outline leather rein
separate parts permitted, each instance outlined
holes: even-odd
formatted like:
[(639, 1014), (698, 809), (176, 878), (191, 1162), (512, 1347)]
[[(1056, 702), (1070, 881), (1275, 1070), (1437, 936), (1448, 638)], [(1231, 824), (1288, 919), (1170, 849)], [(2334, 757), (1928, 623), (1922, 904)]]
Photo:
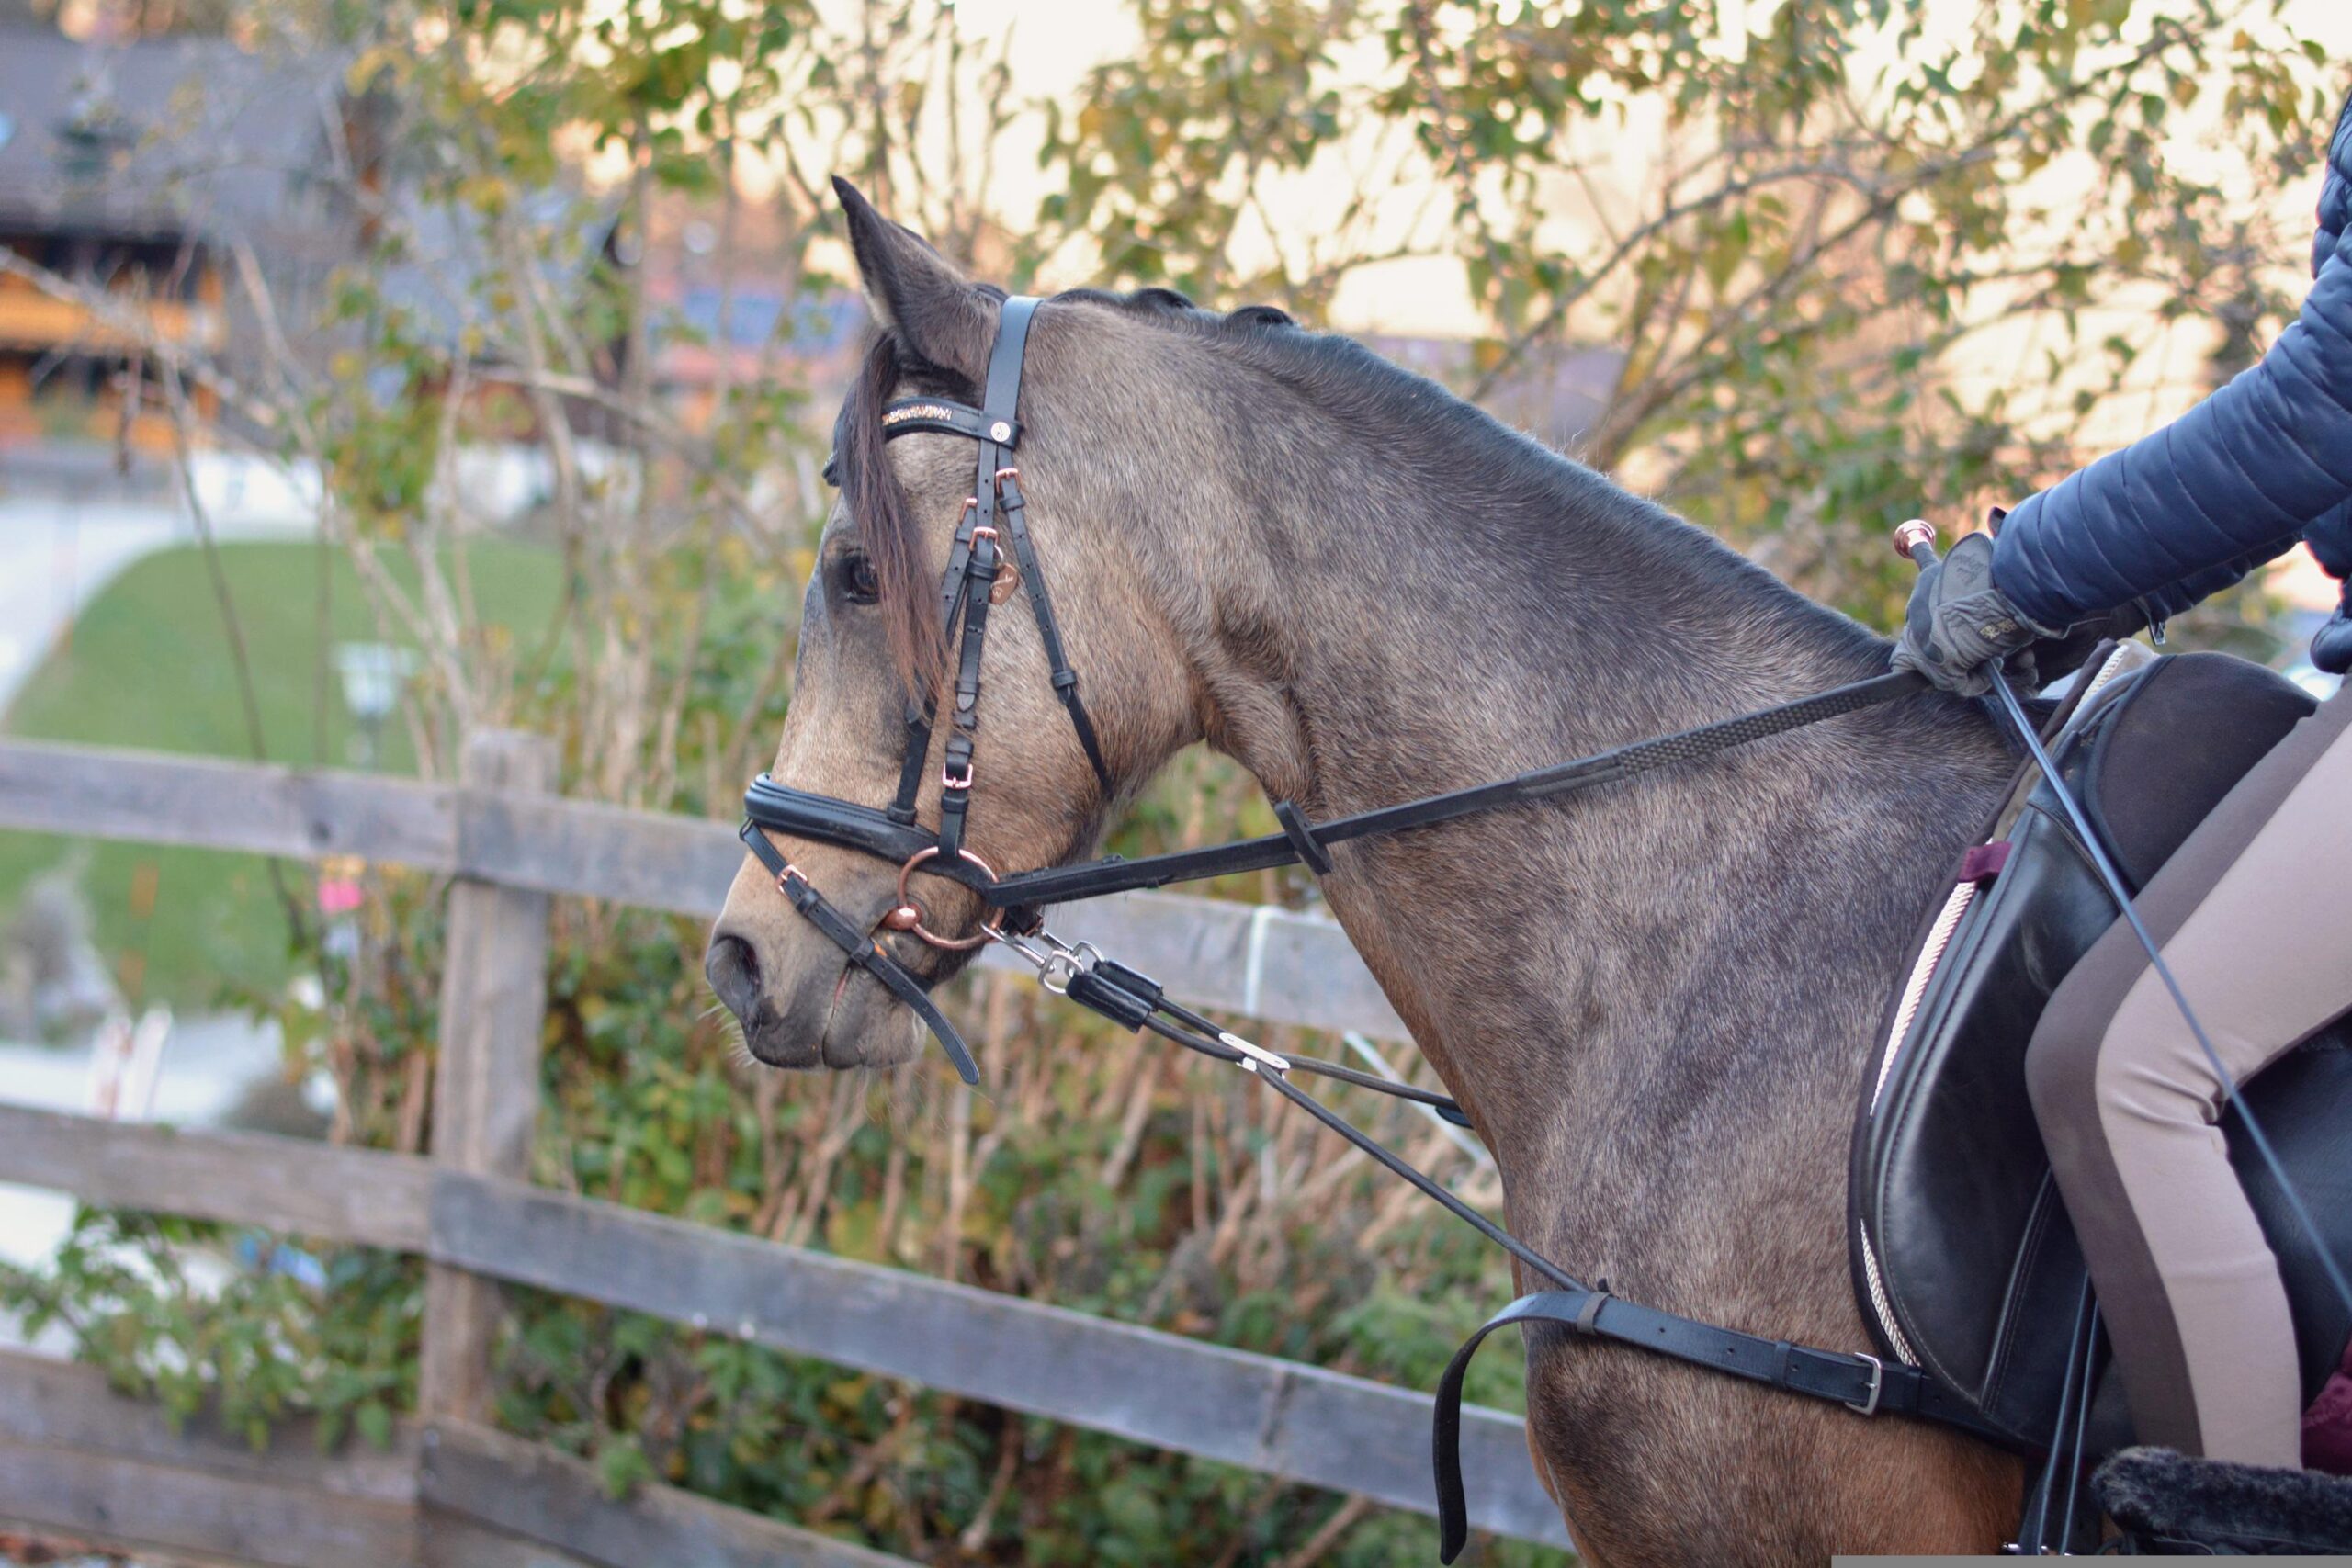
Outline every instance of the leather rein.
[[(954, 671), (938, 829), (921, 827), (916, 809), (938, 717), (933, 700), (908, 698), (906, 747), (895, 799), (883, 808), (790, 787), (763, 773), (746, 790), (741, 838), (797, 910), (921, 1018), (968, 1085), (979, 1080), (969, 1048), (918, 977), (884, 946), (884, 934), (902, 932), (946, 952), (1000, 942), (1032, 964), (1045, 987), (1134, 1032), (1146, 1031), (1250, 1072), (1555, 1286), (1520, 1298), (1475, 1334), (1448, 1365), (1438, 1388), (1434, 1437), (1443, 1562), (1451, 1562), (1467, 1539), (1466, 1511), (1456, 1451), (1463, 1373), (1486, 1335), (1508, 1324), (1541, 1321), (1874, 1415), (1884, 1412), (1931, 1419), (2006, 1443), (1923, 1371), (1871, 1355), (1819, 1349), (1728, 1329), (1638, 1304), (1579, 1281), (1295, 1086), (1289, 1075), (1306, 1071), (1419, 1102), (1459, 1126), (1471, 1123), (1450, 1097), (1317, 1059), (1277, 1055), (1168, 999), (1159, 984), (1083, 943), (1067, 944), (1045, 930), (1037, 907), (1297, 863), (1319, 876), (1332, 871), (1331, 845), (1546, 799), (1705, 757), (1924, 690), (1923, 677), (1900, 671), (1495, 781), (1314, 823), (1287, 799), (1272, 807), (1281, 832), (1206, 848), (1000, 874), (964, 841), (976, 771), (982, 657), (990, 608), (1023, 587), (1046, 652), (1052, 682), (1106, 799), (1115, 787), (1063, 644), (1026, 520), (1013, 454), (1019, 441), (1018, 398), (1028, 331), (1040, 299), (1018, 296), (1006, 300), (979, 408), (932, 396), (895, 400), (880, 414), (885, 441), (922, 431), (966, 436), (978, 445), (974, 487), (958, 518), (939, 597)], [(768, 838), (773, 831), (850, 849), (899, 865), (898, 903), (871, 931), (845, 917)], [(947, 937), (931, 930), (909, 884), (918, 871), (973, 888), (990, 909), (977, 934)]]

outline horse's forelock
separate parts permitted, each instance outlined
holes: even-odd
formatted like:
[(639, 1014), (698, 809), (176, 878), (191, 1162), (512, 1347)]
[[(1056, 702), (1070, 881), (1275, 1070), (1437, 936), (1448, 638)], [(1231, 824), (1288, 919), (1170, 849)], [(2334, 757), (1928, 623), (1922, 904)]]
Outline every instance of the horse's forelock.
[(943, 676), (946, 646), (911, 507), (888, 456), (882, 412), (904, 368), (899, 344), (887, 333), (873, 341), (845, 400), (834, 434), (837, 470), (845, 506), (875, 571), (892, 661), (908, 692), (929, 692)]
[[(957, 378), (913, 353), (891, 332), (876, 335), (849, 389), (836, 425), (834, 447), (840, 486), (848, 513), (875, 570), (893, 665), (909, 692), (933, 692), (945, 673), (947, 648), (921, 543), (921, 525), (887, 454), (882, 412), (902, 380), (911, 377)], [(1073, 290), (1056, 298), (1098, 301), (1141, 320), (1193, 318), (1205, 327), (1293, 327), (1289, 315), (1270, 306), (1249, 306), (1220, 317), (1200, 311), (1188, 298), (1169, 288), (1148, 288), (1124, 294), (1088, 289)], [(978, 285), (980, 291), (1001, 299), (1001, 291)], [(976, 398), (977, 387), (958, 395)]]

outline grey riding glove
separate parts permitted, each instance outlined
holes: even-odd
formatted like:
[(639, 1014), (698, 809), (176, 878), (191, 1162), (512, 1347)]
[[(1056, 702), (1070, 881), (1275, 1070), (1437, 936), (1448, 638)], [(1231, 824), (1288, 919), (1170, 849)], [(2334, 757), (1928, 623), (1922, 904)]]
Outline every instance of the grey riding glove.
[(1917, 671), (1939, 688), (1972, 697), (1990, 691), (1989, 668), (2005, 663), (2028, 685), (2034, 683), (2030, 646), (2059, 634), (2028, 621), (1993, 584), (1994, 538), (1987, 533), (1973, 533), (1960, 538), (1942, 559), (1922, 570), (1906, 610), (1905, 622), (1891, 661), (1893, 669)]
[(2339, 605), (2329, 621), (2325, 623), (2315, 636), (2311, 646), (2311, 659), (2316, 668), (2325, 672), (2343, 675), (2352, 671), (2352, 584), (2347, 584)]

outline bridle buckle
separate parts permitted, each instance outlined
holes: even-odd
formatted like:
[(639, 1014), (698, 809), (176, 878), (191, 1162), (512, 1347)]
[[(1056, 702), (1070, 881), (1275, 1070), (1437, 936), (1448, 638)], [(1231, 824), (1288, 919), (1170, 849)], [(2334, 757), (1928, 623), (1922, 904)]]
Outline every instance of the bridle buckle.
[(974, 765), (970, 760), (967, 760), (960, 775), (951, 773), (947, 764), (943, 763), (941, 773), (941, 782), (944, 788), (956, 791), (967, 791), (972, 787), (974, 777)]

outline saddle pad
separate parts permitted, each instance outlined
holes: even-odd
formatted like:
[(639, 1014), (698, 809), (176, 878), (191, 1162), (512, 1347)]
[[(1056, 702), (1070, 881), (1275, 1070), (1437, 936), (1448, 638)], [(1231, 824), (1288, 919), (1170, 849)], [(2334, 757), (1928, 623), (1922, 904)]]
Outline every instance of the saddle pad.
[[(2027, 1450), (2048, 1440), (2086, 1270), (2040, 1142), (2023, 1076), (2024, 1053), (2047, 997), (2116, 915), (2092, 864), (2045, 784), (2033, 785), (1991, 843), (1973, 852), (1917, 943), (1865, 1076), (1853, 1147), (1849, 1241), (1861, 1311), (1884, 1352), (1927, 1371)], [(2055, 759), (2136, 891), (2236, 782), (2314, 705), (2307, 694), (2261, 667), (2221, 655), (2193, 654), (2161, 660), (2121, 681), (2077, 716), (2055, 750)], [(2315, 1208), (2338, 1210), (2322, 1224), (2352, 1233), (2352, 1055), (2339, 1026), (2256, 1079), (2247, 1098)], [(2310, 1387), (2316, 1389), (2352, 1328), (2324, 1292), (2309, 1247), (2283, 1213), (2274, 1182), (2238, 1160), (2288, 1275)], [(2093, 1406), (2101, 1448), (2127, 1440), (2120, 1398), (2112, 1391)]]

